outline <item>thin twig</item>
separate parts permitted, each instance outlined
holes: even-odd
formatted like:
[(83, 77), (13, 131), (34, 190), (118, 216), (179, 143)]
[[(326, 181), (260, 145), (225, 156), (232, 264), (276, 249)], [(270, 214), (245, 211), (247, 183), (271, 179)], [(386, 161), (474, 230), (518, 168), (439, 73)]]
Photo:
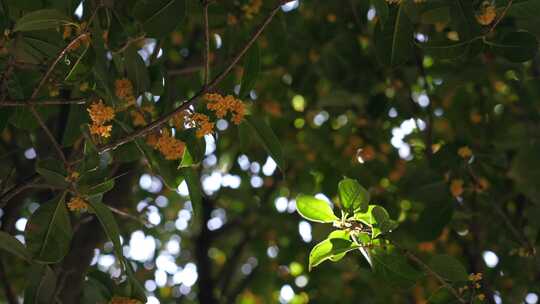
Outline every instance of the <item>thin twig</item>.
[(511, 6), (513, 2), (513, 0), (509, 0), (507, 4), (499, 16), (493, 23), (489, 30), (486, 34), (485, 36), (486, 36), (491, 33), (505, 16), (507, 12)]
[(35, 106), (55, 105), (74, 104), (84, 104), (88, 101), (86, 99), (80, 98), (81, 99), (76, 99), (64, 100), (60, 99), (42, 100), (30, 100), (26, 101), (22, 100), (23, 101), (15, 100), (7, 100), (3, 102), (0, 103), (0, 107), (24, 106), (30, 105)]
[(155, 129), (166, 123), (177, 114), (196, 103), (199, 98), (206, 93), (211, 90), (225, 78), (253, 44), (268, 25), (279, 10), (282, 4), (289, 1), (285, 1), (281, 0), (278, 4), (270, 13), (254, 32), (251, 37), (241, 50), (234, 57), (226, 68), (204, 87), (197, 92), (194, 96), (190, 98), (177, 108), (159, 118), (145, 127), (135, 131), (111, 143), (98, 146), (98, 152), (101, 153), (114, 149), (122, 145), (130, 142), (151, 132)]
[(12, 198), (23, 191), (28, 188), (32, 188), (34, 184), (35, 184), (40, 180), (40, 176), (36, 173), (26, 180), (14, 186), (2, 194), (0, 198), (0, 208), (4, 207), (11, 198)]
[(134, 220), (145, 226), (154, 226), (151, 224), (147, 221), (136, 216), (118, 209), (113, 207), (109, 205), (106, 206), (113, 212), (124, 217)]
[(192, 66), (178, 69), (170, 70), (167, 71), (167, 74), (171, 76), (182, 75), (186, 75), (195, 73), (202, 69), (204, 67), (201, 65), (197, 66)]
[[(60, 61), (66, 54), (70, 50), (84, 39), (85, 39), (90, 35), (87, 31), (78, 36), (72, 41), (61, 51), (53, 62), (48, 69), (31, 95), (30, 100), (35, 100), (39, 93), (41, 89), (47, 81), (52, 73), (54, 69)], [(41, 127), (49, 138), (55, 149), (67, 168), (69, 166), (68, 162), (58, 142), (40, 115), (35, 108), (35, 105), (28, 102), (30, 101), (25, 101), (29, 109)]]
[(209, 4), (210, 3), (207, 2), (203, 3), (203, 15), (204, 37), (204, 45), (205, 43), (203, 55), (204, 67), (204, 84), (205, 88), (208, 85), (210, 69), (209, 57), (210, 53), (210, 48), (209, 27), (208, 12)]
[(436, 279), (439, 283), (450, 291), (456, 298), (459, 302), (465, 304), (466, 302), (459, 294), (455, 288), (451, 285), (443, 278), (438, 274), (434, 271), (426, 264), (420, 259), (409, 251), (408, 250), (404, 250), (404, 254), (411, 260), (425, 269), (427, 273)]

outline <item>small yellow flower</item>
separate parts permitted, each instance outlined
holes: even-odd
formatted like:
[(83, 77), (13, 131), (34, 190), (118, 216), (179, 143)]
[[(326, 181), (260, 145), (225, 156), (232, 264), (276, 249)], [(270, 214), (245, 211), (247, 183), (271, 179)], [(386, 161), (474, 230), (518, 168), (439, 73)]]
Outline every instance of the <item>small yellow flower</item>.
[(451, 194), (455, 197), (461, 196), (463, 193), (463, 184), (464, 184), (463, 180), (459, 179), (454, 179), (451, 181), (450, 190)]
[(140, 304), (141, 302), (135, 299), (130, 299), (132, 298), (114, 296), (110, 301), (109, 304)]
[(135, 104), (136, 99), (135, 99), (133, 90), (133, 86), (130, 80), (126, 78), (122, 78), (124, 79), (117, 79), (115, 82), (115, 94), (119, 99), (125, 103), (124, 106), (126, 108)]
[(184, 151), (185, 147), (185, 143), (171, 136), (167, 130), (163, 130), (161, 136), (159, 137), (155, 146), (167, 160), (176, 160), (182, 158)]
[(483, 192), (485, 191), (489, 188), (490, 184), (488, 180), (482, 177), (480, 178), (478, 178), (477, 183), (475, 189), (478, 192)]
[(475, 124), (479, 124), (482, 120), (482, 115), (480, 115), (480, 114), (476, 112), (472, 112), (469, 117), (471, 122)]
[(105, 105), (103, 104), (102, 100), (99, 100), (99, 101), (92, 104), (90, 106), (87, 110), (93, 123), (98, 125), (102, 125), (114, 119), (115, 114), (113, 108)]
[(483, 276), (482, 273), (470, 273), (468, 277), (469, 281), (476, 282), (482, 280)]
[(468, 159), (469, 158), (472, 156), (472, 151), (468, 146), (464, 146), (458, 149), (458, 155), (464, 159)]
[(230, 25), (236, 25), (238, 23), (238, 19), (235, 15), (229, 14), (227, 16), (227, 24)]
[(241, 123), (245, 115), (246, 110), (245, 106), (241, 100), (237, 99), (231, 95), (224, 97), (219, 94), (216, 93), (212, 94), (206, 94), (205, 99), (209, 101), (206, 108), (215, 112), (218, 118), (223, 118), (229, 111), (232, 115), (232, 122), (237, 125)]
[(63, 38), (64, 40), (69, 38), (72, 34), (72, 29), (71, 25), (65, 25), (63, 31)]
[(335, 23), (337, 19), (336, 15), (334, 14), (328, 14), (326, 17), (327, 21), (331, 23)]
[(84, 82), (80, 84), (79, 89), (82, 92), (86, 92), (89, 88), (89, 84), (88, 82)]
[(210, 123), (208, 116), (198, 113), (194, 113), (191, 117), (191, 121), (195, 124), (197, 128), (196, 135), (199, 138), (204, 137), (204, 136), (212, 133), (214, 129), (214, 123)]
[(170, 34), (171, 43), (176, 46), (177, 46), (181, 44), (183, 40), (183, 37), (181, 33), (176, 31), (175, 31)]
[(145, 119), (143, 114), (138, 111), (134, 110), (130, 112), (130, 113), (132, 120), (133, 127), (134, 126), (145, 126), (147, 123)]
[(76, 196), (78, 197), (72, 197), (70, 201), (67, 204), (68, 209), (71, 211), (84, 211), (88, 209), (88, 205), (87, 202), (80, 197)]
[(249, 19), (253, 19), (254, 16), (258, 14), (262, 5), (262, 0), (251, 0), (250, 3), (242, 6), (242, 11), (243, 11), (246, 18)]
[(66, 178), (65, 177), (66, 181), (70, 182), (74, 182), (75, 181), (79, 178), (80, 174), (78, 172), (75, 171), (71, 172)]
[(476, 19), (479, 24), (486, 26), (492, 23), (493, 21), (496, 17), (496, 9), (494, 5), (493, 5), (488, 1), (484, 1), (481, 6), (480, 11), (476, 16)]
[(485, 295), (483, 294), (478, 294), (477, 296), (478, 300), (483, 301), (485, 300)]
[(104, 138), (109, 138), (111, 134), (112, 129), (112, 125), (103, 125), (93, 124), (89, 127), (91, 135), (95, 135), (100, 136)]

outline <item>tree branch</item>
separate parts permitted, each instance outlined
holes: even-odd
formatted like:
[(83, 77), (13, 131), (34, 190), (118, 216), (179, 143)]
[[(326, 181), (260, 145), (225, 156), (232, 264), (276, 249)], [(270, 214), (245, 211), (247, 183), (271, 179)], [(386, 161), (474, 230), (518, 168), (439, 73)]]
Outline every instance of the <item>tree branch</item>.
[(78, 99), (74, 99), (64, 100), (60, 99), (42, 100), (30, 100), (26, 101), (22, 100), (23, 101), (17, 100), (7, 100), (0, 103), (0, 107), (26, 106), (30, 105), (35, 106), (58, 105), (73, 104), (86, 104), (87, 100), (83, 98)]
[(203, 55), (204, 65), (204, 86), (206, 87), (208, 84), (210, 74), (210, 65), (209, 61), (210, 49), (209, 27), (208, 12), (209, 3), (204, 1), (203, 6), (203, 15), (204, 37), (204, 45), (205, 43)]
[(103, 153), (107, 151), (112, 150), (122, 145), (130, 142), (149, 133), (155, 129), (166, 123), (177, 114), (196, 103), (199, 98), (211, 90), (225, 78), (253, 44), (268, 25), (279, 10), (282, 4), (289, 1), (278, 1), (278, 4), (258, 27), (244, 46), (233, 58), (227, 67), (219, 74), (206, 86), (199, 90), (196, 94), (174, 110), (164, 115), (145, 127), (135, 131), (111, 143), (98, 146), (98, 152)]
[(448, 283), (438, 274), (434, 271), (426, 264), (420, 259), (409, 251), (408, 250), (404, 250), (404, 254), (411, 260), (425, 269), (428, 274), (429, 274), (436, 279), (439, 283), (450, 291), (459, 302), (465, 304), (466, 302), (459, 294), (455, 288)]

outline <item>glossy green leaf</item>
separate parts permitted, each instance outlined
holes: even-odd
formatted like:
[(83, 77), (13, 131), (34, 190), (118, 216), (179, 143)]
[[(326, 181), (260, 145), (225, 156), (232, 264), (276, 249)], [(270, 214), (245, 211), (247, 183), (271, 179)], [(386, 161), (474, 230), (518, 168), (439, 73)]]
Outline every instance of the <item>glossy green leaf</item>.
[(538, 51), (538, 42), (536, 37), (532, 34), (526, 31), (519, 31), (507, 33), (501, 39), (495, 42), (487, 42), (494, 52), (504, 57), (512, 62), (524, 62), (534, 58)]
[(5, 232), (0, 231), (0, 250), (3, 250), (27, 261), (31, 261), (31, 256), (23, 244), (14, 237)]
[(65, 15), (54, 9), (44, 9), (31, 12), (26, 14), (17, 21), (14, 27), (13, 31), (30, 31), (50, 29), (54, 29), (64, 24), (70, 20)]
[(360, 185), (358, 181), (348, 178), (344, 178), (338, 185), (338, 191), (341, 202), (345, 210), (353, 211), (357, 210), (360, 212), (366, 212), (368, 209), (369, 197), (369, 192), (365, 188)]
[(341, 238), (333, 238), (331, 239), (326, 239), (314, 246), (310, 253), (309, 260), (309, 271), (323, 262), (336, 256), (340, 256), (352, 250), (357, 249), (361, 246), (356, 245), (352, 242), (348, 240)]
[(425, 51), (425, 53), (438, 59), (452, 59), (465, 58), (469, 52), (471, 48), (475, 47), (482, 42), (478, 39), (474, 39), (470, 40), (457, 42), (445, 41), (432, 41), (418, 45)]
[(403, 4), (396, 7), (392, 6), (390, 9), (390, 13), (387, 22), (383, 25), (379, 23), (376, 25), (375, 34), (375, 42), (377, 51), (377, 55), (379, 59), (383, 64), (393, 66), (401, 64), (407, 61), (413, 57), (413, 25), (404, 11)]
[(113, 244), (114, 252), (119, 260), (123, 260), (122, 249), (120, 241), (120, 232), (116, 221), (112, 213), (108, 207), (104, 204), (98, 200), (89, 200), (90, 209), (97, 217), (100, 223), (108, 238)]
[(38, 264), (37, 263), (32, 265), (28, 272), (24, 294), (24, 304), (49, 304), (55, 302), (53, 298), (56, 290), (57, 282), (57, 277), (55, 273), (48, 265)]
[(285, 163), (284, 154), (280, 143), (277, 137), (272, 130), (269, 125), (265, 123), (262, 117), (247, 116), (245, 119), (246, 123), (251, 127), (266, 150), (268, 152), (283, 173), (285, 169)]
[(243, 67), (243, 74), (241, 83), (241, 87), (239, 95), (240, 98), (243, 99), (247, 97), (254, 86), (259, 74), (260, 68), (260, 50), (258, 44), (254, 44), (245, 56)]
[(522, 0), (520, 1), (513, 1), (512, 5), (509, 8), (507, 12), (507, 16), (511, 16), (519, 18), (538, 18), (538, 12), (540, 12), (540, 1), (536, 0)]
[(181, 171), (184, 177), (188, 187), (190, 199), (194, 206), (202, 206), (202, 192), (199, 175), (195, 168), (188, 167), (186, 168), (182, 168)]
[(450, 6), (451, 26), (458, 32), (460, 40), (465, 41), (469, 40), (475, 37), (479, 36), (480, 31), (480, 27), (475, 18), (475, 11), (473, 7), (473, 3), (468, 0), (457, 0), (449, 2)]
[(316, 222), (329, 223), (339, 220), (335, 215), (327, 202), (316, 198), (311, 196), (303, 195), (299, 195), (296, 200), (296, 208), (300, 215), (309, 220)]
[(133, 84), (136, 94), (140, 94), (146, 92), (150, 90), (150, 81), (147, 69), (143, 60), (138, 53), (136, 48), (133, 46), (126, 48), (125, 57), (125, 66), (127, 71), (127, 75)]
[(450, 281), (467, 281), (468, 277), (467, 271), (463, 265), (455, 258), (449, 255), (442, 254), (440, 255), (436, 255), (432, 257), (428, 264), (430, 268), (442, 277)]
[(35, 261), (43, 263), (57, 263), (62, 260), (69, 250), (72, 236), (72, 229), (66, 205), (65, 198), (65, 193), (56, 198), (41, 205), (30, 217), (26, 225), (25, 232), (25, 239), (28, 250), (32, 255)]
[(187, 6), (187, 0), (139, 0), (135, 5), (133, 12), (135, 17), (142, 25), (143, 29), (149, 37), (154, 37), (159, 38), (164, 36), (173, 31), (182, 21), (186, 14)]
[(64, 168), (62, 163), (58, 160), (54, 159), (46, 159), (37, 161), (36, 166), (36, 172), (42, 176), (45, 180), (47, 182), (54, 186), (62, 187), (66, 187), (70, 184), (66, 180), (67, 173)]
[(389, 12), (388, 2), (385, 0), (371, 0), (371, 2), (375, 9), (378, 16), (379, 16), (381, 24), (382, 25), (386, 24), (388, 18)]

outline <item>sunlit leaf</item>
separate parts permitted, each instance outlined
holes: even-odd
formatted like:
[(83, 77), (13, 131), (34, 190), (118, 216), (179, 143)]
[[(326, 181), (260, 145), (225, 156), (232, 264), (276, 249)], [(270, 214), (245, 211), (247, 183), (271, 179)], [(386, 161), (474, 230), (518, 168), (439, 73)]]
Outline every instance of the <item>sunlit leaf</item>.
[(297, 211), (305, 218), (312, 221), (324, 223), (330, 223), (334, 221), (339, 220), (334, 214), (332, 210), (326, 201), (321, 200), (311, 196), (301, 195), (297, 197), (296, 202)]
[(368, 208), (369, 198), (369, 192), (358, 183), (358, 181), (348, 178), (346, 178), (339, 182), (338, 187), (339, 196), (344, 209), (352, 211), (358, 210), (360, 212), (366, 212)]

